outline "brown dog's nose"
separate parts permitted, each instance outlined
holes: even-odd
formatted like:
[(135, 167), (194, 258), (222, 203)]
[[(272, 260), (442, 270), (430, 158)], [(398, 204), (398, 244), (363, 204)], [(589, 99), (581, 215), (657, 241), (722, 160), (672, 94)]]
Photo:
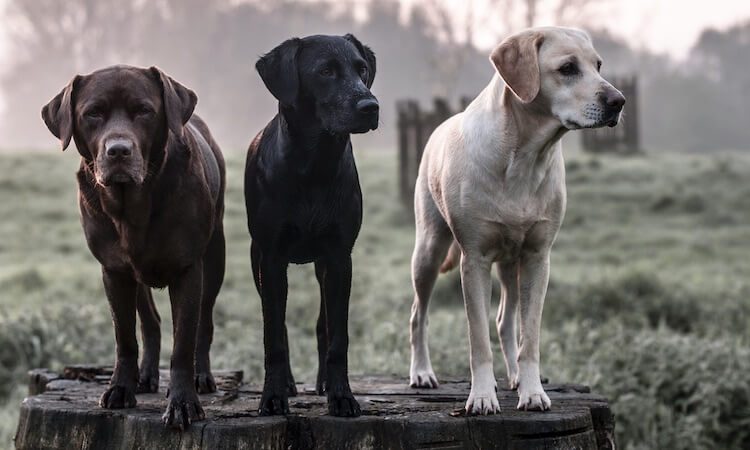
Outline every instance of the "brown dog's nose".
[(131, 142), (126, 140), (117, 139), (107, 143), (106, 148), (106, 156), (113, 159), (130, 157), (132, 154), (133, 146)]

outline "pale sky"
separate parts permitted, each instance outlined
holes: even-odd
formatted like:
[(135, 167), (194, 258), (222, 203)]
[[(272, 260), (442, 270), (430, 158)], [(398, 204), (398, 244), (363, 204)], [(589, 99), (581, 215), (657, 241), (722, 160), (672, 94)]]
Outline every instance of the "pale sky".
[[(643, 48), (662, 53), (668, 53), (676, 58), (684, 57), (704, 29), (709, 26), (722, 29), (740, 22), (750, 20), (750, 0), (591, 0), (599, 2), (584, 16), (590, 28), (606, 28), (613, 34), (623, 38), (634, 47)], [(451, 7), (455, 12), (455, 17), (463, 17), (466, 5), (470, 3), (466, 0), (433, 0)], [(0, 20), (0, 70), (7, 66), (3, 63), (7, 55), (7, 41), (4, 28)], [(489, 33), (482, 33), (478, 30), (477, 43), (486, 47), (492, 46), (496, 38)], [(472, 0), (475, 8), (475, 15), (481, 18), (488, 0)], [(541, 10), (538, 25), (552, 25), (553, 17)], [(542, 7), (546, 4), (555, 4), (557, 0), (539, 0)], [(406, 6), (423, 0), (400, 0)], [(0, 12), (4, 8), (7, 0), (0, 0)], [(516, 15), (523, 14), (522, 9), (518, 9)], [(0, 96), (0, 108), (4, 107)], [(503, 12), (495, 13), (502, 18)], [(525, 3), (518, 0), (514, 3)]]
[(744, 21), (750, 20), (750, 0), (611, 0), (612, 12), (599, 17), (595, 24), (600, 24), (615, 34), (624, 37), (626, 41), (654, 51), (668, 53), (678, 58), (685, 56), (699, 36), (702, 30), (708, 27), (723, 29)]
[[(633, 47), (644, 48), (661, 53), (668, 53), (676, 58), (683, 58), (695, 42), (704, 28), (711, 27), (722, 29), (743, 21), (750, 20), (750, 0), (588, 0), (591, 4), (582, 18), (588, 23), (583, 28), (605, 28), (615, 35), (623, 38)], [(489, 16), (488, 0), (432, 0), (454, 8), (456, 20), (462, 20), (468, 4), (474, 4), (476, 17)], [(555, 25), (550, 9), (545, 11), (545, 5), (555, 6), (559, 0), (539, 0), (540, 10), (537, 25)], [(497, 37), (483, 38), (482, 33), (477, 31), (477, 44), (489, 47), (495, 43), (486, 41)], [(513, 16), (517, 19), (522, 19), (524, 11), (522, 7), (516, 10)], [(418, 3), (424, 0), (400, 0), (405, 5)], [(492, 16), (503, 17), (504, 12), (498, 12), (495, 6)], [(525, 0), (516, 0), (511, 3), (524, 4)]]

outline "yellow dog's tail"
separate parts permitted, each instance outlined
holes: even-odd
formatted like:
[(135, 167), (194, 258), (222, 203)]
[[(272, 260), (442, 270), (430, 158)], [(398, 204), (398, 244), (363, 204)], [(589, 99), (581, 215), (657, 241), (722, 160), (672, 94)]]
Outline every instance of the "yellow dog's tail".
[(449, 248), (448, 253), (446, 257), (440, 267), (440, 273), (444, 273), (448, 272), (452, 270), (459, 265), (461, 253), (461, 251), (456, 241), (454, 240)]

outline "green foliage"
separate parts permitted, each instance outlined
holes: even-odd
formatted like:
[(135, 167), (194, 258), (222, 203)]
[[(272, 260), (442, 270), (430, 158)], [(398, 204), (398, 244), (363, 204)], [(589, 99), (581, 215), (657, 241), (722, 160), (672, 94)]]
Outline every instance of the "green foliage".
[(708, 339), (674, 332), (662, 327), (653, 331), (626, 327), (615, 318), (593, 328), (571, 323), (545, 337), (548, 359), (545, 366), (557, 377), (589, 381), (596, 392), (608, 397), (613, 405), (617, 422), (616, 429), (618, 442), (628, 449), (741, 449), (750, 447), (750, 385), (747, 381), (750, 370), (750, 348), (731, 337)]
[[(552, 278), (545, 306), (542, 342), (542, 371), (550, 380), (583, 383), (609, 398), (617, 415), (617, 438), (621, 449), (747, 448), (750, 411), (750, 260), (746, 254), (750, 235), (750, 185), (742, 181), (750, 171), (750, 156), (726, 155), (714, 158), (679, 155), (656, 155), (628, 158), (574, 156), (568, 158), (568, 213), (552, 254)], [(73, 153), (0, 156), (0, 291), (0, 448), (10, 445), (29, 368), (43, 366), (59, 369), (67, 363), (113, 363), (113, 332), (99, 268), (86, 247), (78, 219), (74, 173), (78, 164)], [(355, 248), (350, 323), (350, 369), (352, 373), (395, 374), (405, 380), (409, 371), (408, 319), (413, 296), (409, 270), (414, 234), (412, 217), (402, 209), (396, 194), (396, 157), (393, 153), (357, 152), (365, 205), (364, 224)], [(249, 246), (242, 195), (243, 157), (229, 153), (225, 226), (227, 238), (227, 275), (214, 313), (216, 328), (212, 356), (214, 367), (243, 369), (248, 382), (261, 383), (263, 361), (261, 307), (249, 271)], [(430, 339), (434, 366), (439, 376), (468, 376), (468, 335), (457, 271), (439, 278), (430, 314)], [(289, 298), (287, 318), (293, 372), (298, 381), (313, 382), (318, 367), (314, 329), (320, 300), (312, 267), (292, 266), (289, 271)], [(164, 291), (154, 292), (162, 318), (162, 364), (167, 367), (172, 342), (168, 299)], [(493, 343), (497, 377), (505, 376), (499, 345)], [(494, 281), (493, 307), (500, 294)]]

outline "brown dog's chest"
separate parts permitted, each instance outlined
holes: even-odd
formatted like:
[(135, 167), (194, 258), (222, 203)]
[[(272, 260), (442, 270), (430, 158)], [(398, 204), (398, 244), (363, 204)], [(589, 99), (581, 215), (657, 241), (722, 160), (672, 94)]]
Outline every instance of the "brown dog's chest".
[(198, 261), (204, 253), (213, 225), (213, 205), (207, 201), (202, 203), (195, 200), (185, 205), (179, 198), (169, 198), (164, 201), (134, 201), (125, 208), (116, 208), (103, 197), (99, 202), (84, 201), (83, 196), (80, 203), (84, 232), (91, 252), (107, 270), (131, 272), (138, 281), (152, 287), (164, 287), (188, 267)]

